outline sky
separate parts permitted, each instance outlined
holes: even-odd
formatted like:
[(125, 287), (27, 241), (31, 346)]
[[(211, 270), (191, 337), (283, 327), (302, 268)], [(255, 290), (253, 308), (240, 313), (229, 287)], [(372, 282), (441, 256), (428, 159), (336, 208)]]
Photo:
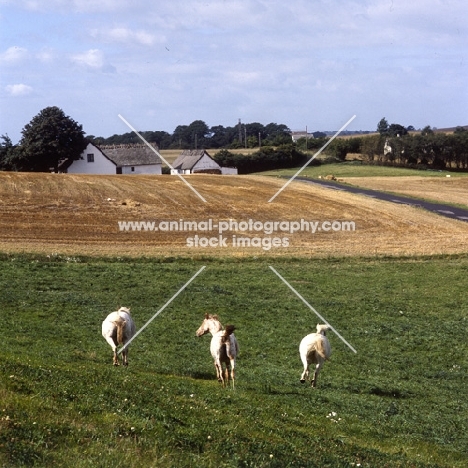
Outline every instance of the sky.
[(202, 120), (209, 126), (235, 126), (237, 121), (286, 124), (291, 130), (336, 131), (355, 115), (347, 130), (375, 130), (380, 119), (406, 126), (444, 128), (468, 124), (468, 2), (462, 0), (169, 0), (0, 0), (0, 135), (7, 135), (17, 144), (26, 124), (44, 108), (55, 105), (81, 125), (87, 135), (107, 137), (131, 131), (119, 114), (140, 131), (173, 131), (178, 126)]

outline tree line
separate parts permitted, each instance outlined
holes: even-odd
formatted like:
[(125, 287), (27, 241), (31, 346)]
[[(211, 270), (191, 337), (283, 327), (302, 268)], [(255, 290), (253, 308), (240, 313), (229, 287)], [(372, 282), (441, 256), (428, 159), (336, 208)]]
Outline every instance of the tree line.
[[(344, 161), (348, 154), (360, 155), (365, 163), (412, 168), (440, 170), (444, 169), (461, 170), (468, 170), (468, 129), (464, 127), (456, 127), (453, 133), (436, 132), (428, 125), (417, 133), (412, 125), (407, 127), (396, 123), (388, 124), (387, 119), (383, 118), (377, 124), (377, 134), (358, 137), (336, 138), (329, 144), (324, 153), (331, 161)], [(295, 144), (291, 141), (278, 147), (262, 147), (256, 153), (245, 155), (230, 152), (228, 148), (215, 154), (215, 158), (221, 165), (238, 167), (240, 174), (273, 169), (302, 166), (310, 157), (310, 152), (319, 150), (330, 140), (327, 136), (311, 139), (301, 138)], [(320, 164), (320, 161), (314, 160), (312, 164)]]
[[(283, 168), (300, 167), (310, 158), (310, 152), (320, 150), (330, 139), (323, 134), (316, 138), (303, 138), (293, 143), (289, 128), (283, 124), (271, 123), (265, 126), (259, 123), (241, 124), (231, 127), (218, 126), (209, 128), (203, 121), (197, 120), (186, 126), (178, 126), (172, 135), (165, 132), (140, 132), (147, 141), (158, 144), (159, 148), (196, 149), (218, 149), (214, 157), (222, 166), (237, 167), (240, 174)], [(376, 134), (361, 137), (335, 138), (323, 152), (334, 161), (344, 161), (348, 154), (360, 154), (365, 162), (372, 164), (384, 164), (415, 168), (449, 169), (468, 170), (468, 129), (458, 126), (452, 134), (434, 132), (428, 125), (420, 132), (415, 132), (413, 126), (405, 127), (399, 124), (389, 124), (384, 117), (378, 122)], [(57, 107), (49, 107), (44, 109), (23, 128), (22, 137), (18, 145), (14, 145), (7, 135), (0, 136), (0, 170), (49, 172), (58, 171), (60, 161), (67, 159), (78, 160), (89, 141), (98, 145), (142, 143), (135, 133), (128, 133), (107, 138), (86, 136), (81, 126)], [(236, 148), (259, 148), (254, 153), (246, 155), (232, 152)], [(321, 164), (315, 158), (312, 164)]]
[[(304, 165), (310, 157), (305, 153), (297, 149), (294, 144), (289, 143), (275, 147), (271, 146), (264, 146), (254, 153), (246, 155), (232, 152), (227, 149), (222, 149), (214, 155), (214, 159), (223, 167), (236, 167), (239, 174), (245, 174), (270, 170), (297, 167)], [(317, 160), (313, 160), (311, 165), (318, 165), (321, 163)]]
[[(277, 146), (291, 142), (291, 130), (284, 124), (270, 123), (266, 125), (257, 122), (243, 124), (239, 121), (237, 125), (226, 127), (220, 125), (209, 127), (203, 120), (195, 120), (190, 125), (178, 125), (172, 134), (164, 131), (141, 131), (140, 134), (149, 142), (157, 144), (160, 149), (210, 149), (229, 148), (233, 149), (242, 148), (252, 148), (264, 146)], [(139, 138), (133, 131), (119, 135), (115, 134), (108, 138), (98, 137), (91, 135), (87, 138), (93, 143), (99, 145), (126, 144), (141, 143)]]
[(359, 152), (367, 162), (375, 164), (382, 164), (421, 169), (428, 168), (439, 170), (447, 169), (468, 170), (468, 130), (463, 126), (456, 127), (453, 133), (435, 132), (429, 125), (416, 133), (412, 127), (406, 128), (397, 124), (388, 125), (386, 119), (382, 119), (377, 128), (378, 134), (361, 139)]

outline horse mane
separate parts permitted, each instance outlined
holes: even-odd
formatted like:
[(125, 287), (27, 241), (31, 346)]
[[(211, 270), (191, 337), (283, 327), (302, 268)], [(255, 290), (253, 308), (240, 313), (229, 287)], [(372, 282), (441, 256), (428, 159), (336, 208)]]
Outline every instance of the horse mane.
[(219, 321), (219, 318), (217, 314), (213, 314), (205, 313), (205, 319), (210, 320), (208, 319), (213, 319)]
[(222, 343), (225, 343), (229, 337), (235, 330), (236, 329), (234, 325), (226, 325), (223, 336), (222, 337)]

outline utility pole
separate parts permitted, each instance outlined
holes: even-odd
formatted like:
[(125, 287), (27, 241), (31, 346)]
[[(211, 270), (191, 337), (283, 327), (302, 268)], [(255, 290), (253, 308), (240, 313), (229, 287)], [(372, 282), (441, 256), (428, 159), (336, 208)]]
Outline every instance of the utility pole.
[(238, 121), (238, 125), (239, 139), (239, 143), (242, 144), (242, 129), (241, 120), (239, 117)]

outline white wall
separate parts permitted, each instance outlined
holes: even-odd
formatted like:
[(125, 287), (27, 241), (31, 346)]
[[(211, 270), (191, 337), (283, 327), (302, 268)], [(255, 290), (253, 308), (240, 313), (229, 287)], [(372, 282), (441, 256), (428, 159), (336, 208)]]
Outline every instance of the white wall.
[[(83, 159), (75, 160), (67, 170), (68, 173), (85, 174), (116, 174), (116, 168), (115, 164), (105, 157), (98, 148), (90, 143), (88, 145), (81, 155)], [(87, 154), (94, 154), (94, 162), (88, 162)]]
[(221, 171), (222, 175), (236, 175), (238, 174), (238, 170), (237, 168), (227, 167), (221, 167)]
[[(162, 165), (160, 164), (157, 164), (153, 165), (148, 165), (128, 166), (122, 167), (122, 174), (152, 174), (161, 175), (162, 173)], [(132, 172), (132, 166), (134, 170)]]
[(184, 175), (191, 174), (191, 171), (189, 169), (185, 170), (179, 169), (171, 169), (170, 171), (171, 175), (183, 174)]

